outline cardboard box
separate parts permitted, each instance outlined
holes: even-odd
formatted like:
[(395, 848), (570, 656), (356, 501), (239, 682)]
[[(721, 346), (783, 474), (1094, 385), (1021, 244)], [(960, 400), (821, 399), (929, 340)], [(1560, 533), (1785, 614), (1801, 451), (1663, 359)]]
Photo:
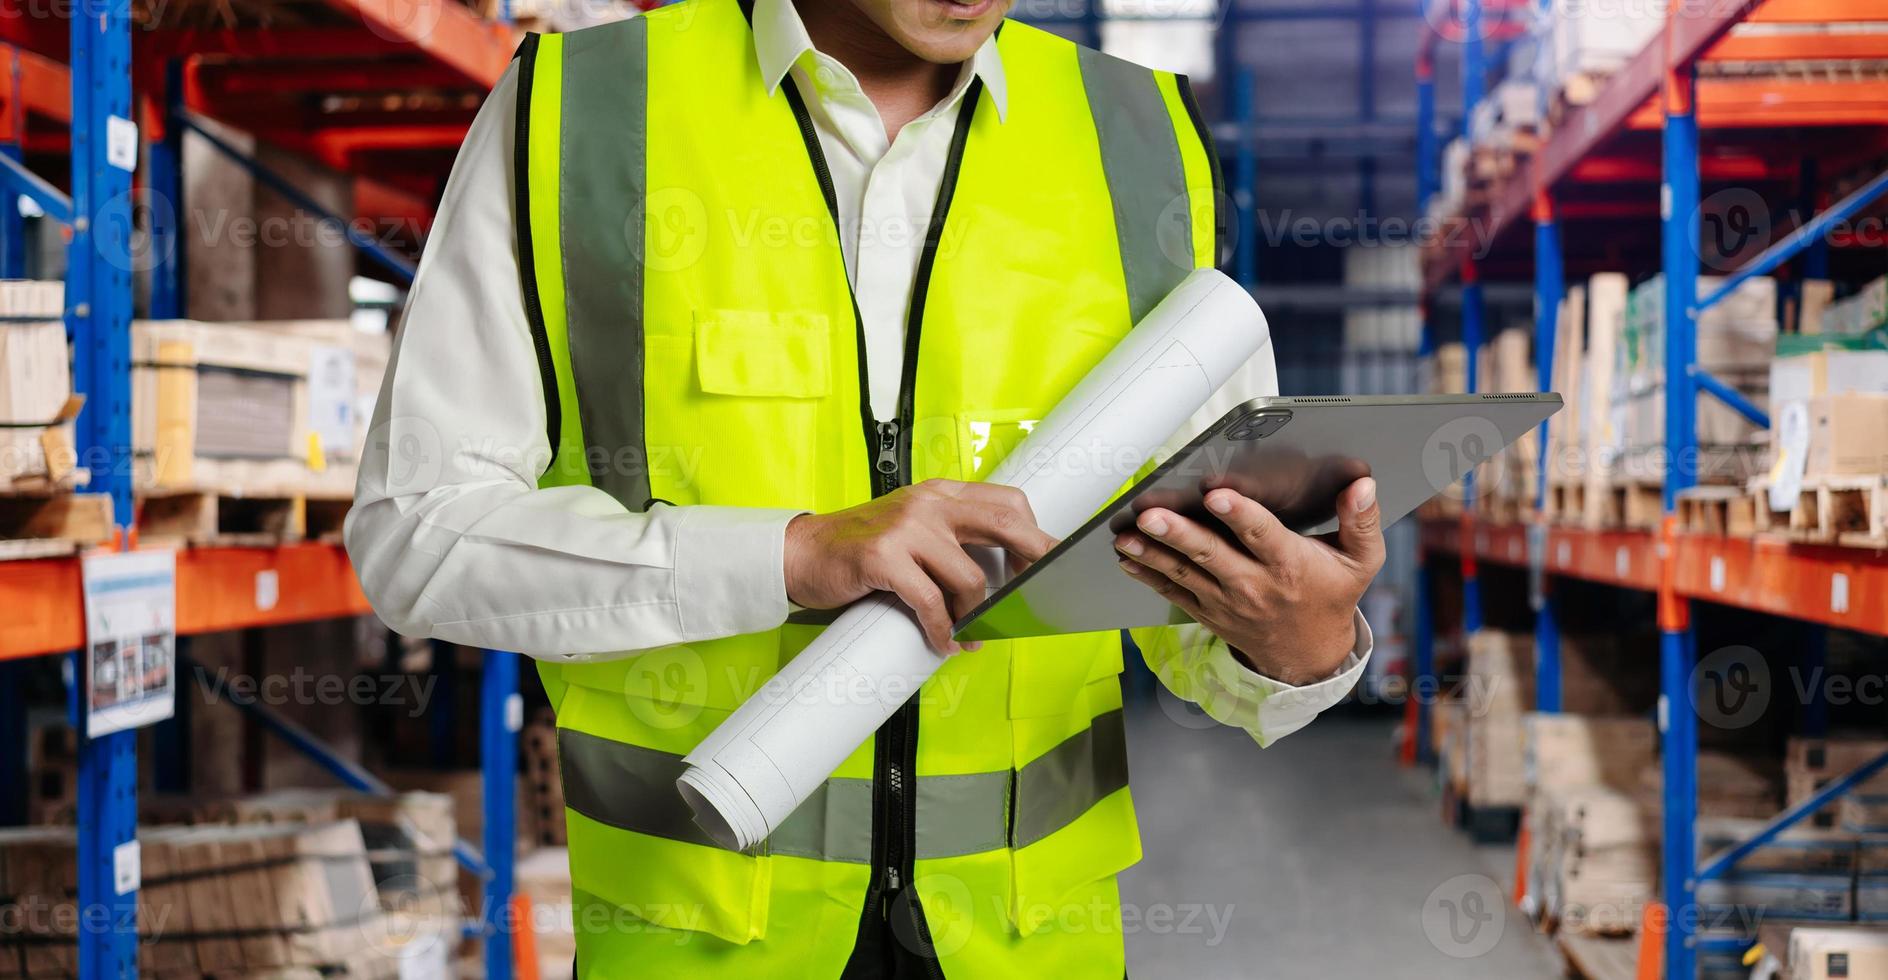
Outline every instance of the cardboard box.
[[(68, 346), (64, 323), (55, 319), (35, 322), (0, 321), (0, 489), (22, 478), (51, 478), (46, 451), (48, 430), (53, 430), (52, 441), (56, 451), (71, 444), (69, 421), (36, 428), (43, 423), (55, 423), (71, 394)], [(54, 468), (69, 468), (71, 460), (53, 460)], [(0, 303), (4, 302), (6, 290), (0, 288)]]
[(1809, 402), (1810, 438), (1805, 472), (1811, 476), (1868, 476), (1888, 474), (1888, 394), (1847, 394), (1816, 397)]
[(1798, 927), (1791, 930), (1787, 954), (1789, 980), (1864, 980), (1888, 976), (1888, 932), (1848, 929)]
[(1588, 787), (1603, 787), (1623, 791), (1635, 789), (1642, 771), (1656, 762), (1658, 737), (1651, 720), (1640, 717), (1592, 717), (1563, 713), (1533, 713), (1527, 717), (1527, 754), (1530, 786), (1542, 792)]
[[(1888, 751), (1888, 740), (1871, 738), (1835, 737), (1825, 739), (1793, 737), (1787, 741), (1784, 761), (1786, 800), (1792, 806), (1812, 795), (1823, 786)], [(1888, 795), (1888, 773), (1882, 773), (1854, 789), (1851, 794)], [(1838, 821), (1840, 805), (1833, 802), (1809, 818), (1815, 827), (1833, 827)]]

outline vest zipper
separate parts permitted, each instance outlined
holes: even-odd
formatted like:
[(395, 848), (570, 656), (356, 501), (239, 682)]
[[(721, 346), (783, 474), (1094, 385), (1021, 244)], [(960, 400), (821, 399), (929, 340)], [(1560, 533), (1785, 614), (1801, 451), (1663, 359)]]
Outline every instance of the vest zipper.
[[(931, 275), (982, 85), (976, 78), (964, 94), (932, 217), (914, 280), (901, 368), (897, 418), (880, 422), (873, 417), (863, 323), (855, 294), (849, 287), (854, 312), (861, 412), (871, 464), (873, 497), (882, 496), (911, 482), (911, 448), (909, 438), (915, 407), (914, 390), (923, 313)], [(890, 925), (893, 907), (911, 878), (915, 856), (916, 795), (914, 783), (919, 720), (919, 700), (915, 695), (898, 709), (875, 733), (873, 790), (875, 807), (872, 868), (864, 912)], [(781, 86), (791, 108), (836, 230), (839, 224), (836, 189), (809, 111), (790, 76)], [(905, 904), (911, 915), (912, 938), (929, 975), (943, 979), (926, 922), (914, 897)]]

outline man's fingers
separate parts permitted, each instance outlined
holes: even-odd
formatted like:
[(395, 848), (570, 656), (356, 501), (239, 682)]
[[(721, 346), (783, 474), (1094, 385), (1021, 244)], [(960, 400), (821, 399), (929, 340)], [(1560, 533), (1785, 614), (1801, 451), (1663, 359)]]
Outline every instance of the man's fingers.
[(948, 517), (959, 541), (965, 543), (1000, 547), (1030, 563), (1038, 560), (1057, 544), (1057, 540), (1037, 526), (1026, 506), (1018, 507), (1006, 499), (1002, 502), (977, 500), (958, 500), (952, 506)]
[(946, 609), (943, 593), (927, 574), (913, 561), (891, 576), (888, 584), (896, 596), (914, 611), (930, 645), (938, 652), (946, 655), (956, 652), (957, 647), (952, 638), (952, 621)]
[(1283, 525), (1273, 513), (1255, 500), (1229, 489), (1216, 489), (1205, 497), (1207, 508), (1232, 530), (1241, 544), (1252, 557), (1265, 564), (1283, 564), (1292, 560), (1297, 535)]
[(920, 566), (948, 596), (949, 611), (954, 619), (967, 615), (987, 596), (987, 582), (983, 569), (953, 539), (941, 537), (929, 545), (915, 552), (913, 556)]
[(1373, 575), (1383, 565), (1384, 548), (1375, 479), (1366, 477), (1353, 482), (1340, 496), (1338, 504), (1338, 548), (1361, 568)]
[[(1211, 598), (1220, 595), (1220, 585), (1212, 575), (1178, 552), (1138, 532), (1128, 532), (1117, 537), (1115, 544), (1118, 552), (1196, 598)], [(1157, 589), (1164, 595), (1169, 595), (1165, 590)]]
[(1143, 533), (1165, 545), (1193, 565), (1218, 579), (1223, 580), (1243, 567), (1250, 569), (1252, 558), (1220, 534), (1172, 511), (1155, 507), (1139, 515), (1135, 524)]
[(1202, 614), (1197, 596), (1168, 577), (1130, 557), (1124, 555), (1119, 558), (1118, 563), (1124, 572), (1136, 580), (1146, 585), (1174, 605), (1181, 609), (1197, 621), (1201, 620)]

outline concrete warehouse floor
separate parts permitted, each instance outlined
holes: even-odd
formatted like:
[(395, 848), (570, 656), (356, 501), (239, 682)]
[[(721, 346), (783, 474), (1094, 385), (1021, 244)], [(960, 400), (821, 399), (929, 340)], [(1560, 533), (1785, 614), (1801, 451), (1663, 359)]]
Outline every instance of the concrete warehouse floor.
[(1128, 714), (1132, 780), (1146, 853), (1142, 863), (1121, 875), (1129, 977), (1156, 978), (1413, 978), (1549, 978), (1562, 976), (1559, 955), (1501, 896), (1513, 872), (1512, 847), (1479, 847), (1441, 823), (1429, 771), (1400, 769), (1395, 763), (1390, 715), (1340, 708), (1269, 749), (1261, 751), (1244, 732), (1218, 727), (1164, 693), (1150, 693), (1130, 679)]

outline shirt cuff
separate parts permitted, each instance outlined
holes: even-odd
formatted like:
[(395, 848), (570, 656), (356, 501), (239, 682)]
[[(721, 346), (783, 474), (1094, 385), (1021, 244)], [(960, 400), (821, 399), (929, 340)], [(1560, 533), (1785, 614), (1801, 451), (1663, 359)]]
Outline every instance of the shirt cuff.
[(765, 631), (782, 625), (788, 613), (784, 575), (784, 546), (786, 525), (804, 511), (794, 510), (695, 505), (676, 509), (684, 513), (675, 533), (675, 596), (679, 629), (685, 642)]
[(1210, 714), (1246, 728), (1263, 747), (1308, 725), (1317, 715), (1338, 703), (1353, 689), (1367, 667), (1374, 640), (1370, 627), (1360, 610), (1354, 613), (1356, 636), (1354, 647), (1339, 668), (1324, 680), (1302, 686), (1286, 684), (1252, 670), (1238, 659), (1225, 641), (1214, 636), (1205, 658), (1205, 667), (1215, 699), (1226, 698), (1224, 708), (1204, 704)]

